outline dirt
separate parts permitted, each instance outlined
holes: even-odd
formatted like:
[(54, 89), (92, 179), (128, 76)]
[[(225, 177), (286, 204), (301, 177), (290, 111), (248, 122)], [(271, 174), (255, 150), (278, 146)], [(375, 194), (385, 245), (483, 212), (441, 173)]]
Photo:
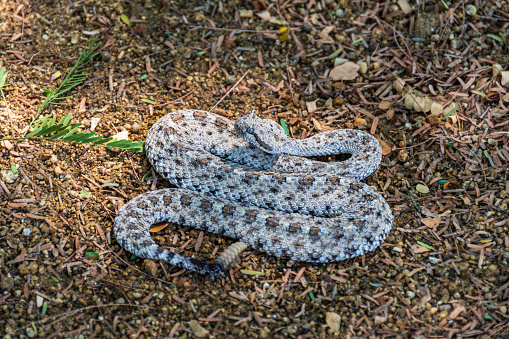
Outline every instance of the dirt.
[[(506, 2), (425, 2), (425, 8), (405, 2), (293, 1), (148, 1), (0, 2), (0, 59), (8, 72), (5, 101), (0, 103), (0, 138), (16, 140), (2, 141), (0, 165), (0, 328), (1, 338), (125, 338), (209, 337), (214, 338), (509, 338), (509, 212), (507, 84), (509, 7)], [(304, 138), (326, 129), (347, 128), (365, 129), (381, 140), (385, 156), (378, 170), (365, 181), (385, 196), (394, 212), (394, 227), (382, 247), (364, 256), (341, 262), (320, 265), (282, 260), (248, 248), (222, 278), (205, 277), (167, 264), (134, 257), (119, 246), (112, 232), (113, 219), (122, 204), (147, 191), (170, 186), (153, 171), (143, 153), (56, 141), (16, 139), (34, 128), (29, 127), (45, 97), (44, 89), (55, 90), (93, 36), (100, 43), (97, 56), (90, 62), (86, 81), (66, 94), (65, 105), (50, 105), (41, 114), (62, 118), (72, 113), (72, 123), (83, 123), (78, 131), (93, 131), (107, 138), (125, 130), (130, 140), (143, 141), (152, 123), (170, 111), (189, 108), (211, 110), (232, 120), (253, 110), (263, 117), (284, 121), (293, 137)], [(159, 244), (204, 260), (210, 260), (235, 240), (165, 223), (152, 235)], [(421, 96), (442, 107), (439, 111), (422, 109)], [(393, 83), (401, 77), (409, 87), (401, 91)]]

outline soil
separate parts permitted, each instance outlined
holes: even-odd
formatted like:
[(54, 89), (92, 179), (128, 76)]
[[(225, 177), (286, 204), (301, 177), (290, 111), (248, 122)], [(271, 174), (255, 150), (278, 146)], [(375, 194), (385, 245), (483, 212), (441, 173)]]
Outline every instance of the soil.
[[(0, 335), (4, 338), (197, 338), (509, 338), (509, 232), (508, 125), (509, 6), (506, 1), (431, 1), (421, 2), (317, 1), (127, 1), (0, 1), (0, 59), (8, 72), (0, 106), (0, 136), (2, 140), (0, 166)], [(385, 156), (378, 170), (365, 181), (384, 195), (394, 212), (393, 230), (380, 248), (364, 256), (345, 261), (319, 265), (274, 258), (249, 248), (220, 279), (204, 276), (162, 263), (134, 257), (119, 246), (112, 233), (113, 220), (120, 206), (137, 195), (170, 185), (154, 172), (143, 153), (66, 142), (20, 139), (30, 128), (46, 90), (56, 89), (91, 39), (97, 38), (99, 54), (90, 62), (86, 80), (66, 94), (65, 105), (50, 104), (41, 114), (62, 118), (72, 113), (71, 123), (82, 123), (80, 129), (110, 138), (126, 132), (130, 140), (143, 141), (149, 128), (162, 116), (177, 109), (208, 109), (233, 120), (255, 109), (260, 116), (285, 122), (292, 137), (303, 138), (328, 129), (345, 128), (363, 129), (375, 135), (382, 144)], [(165, 223), (152, 231), (155, 241), (187, 255), (211, 261), (235, 239)]]

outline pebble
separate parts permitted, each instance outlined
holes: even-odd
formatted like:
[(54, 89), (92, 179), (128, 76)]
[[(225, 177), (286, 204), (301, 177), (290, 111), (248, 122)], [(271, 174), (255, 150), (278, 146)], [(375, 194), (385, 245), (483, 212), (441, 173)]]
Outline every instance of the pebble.
[(341, 316), (338, 314), (334, 312), (327, 312), (326, 315), (326, 322), (327, 324), (333, 332), (338, 332), (340, 327), (341, 320)]
[(10, 170), (2, 170), (0, 173), (3, 181), (4, 181), (7, 183), (13, 183), (18, 177), (18, 173), (14, 173)]

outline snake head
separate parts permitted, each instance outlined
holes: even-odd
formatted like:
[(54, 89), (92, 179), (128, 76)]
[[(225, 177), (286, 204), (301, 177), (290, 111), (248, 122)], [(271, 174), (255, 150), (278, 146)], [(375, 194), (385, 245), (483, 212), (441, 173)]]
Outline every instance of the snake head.
[(237, 134), (253, 146), (257, 147), (270, 154), (282, 154), (279, 150), (281, 142), (287, 138), (282, 128), (274, 121), (267, 119), (262, 119), (257, 116), (253, 110), (251, 113), (239, 118), (235, 122), (235, 130)]

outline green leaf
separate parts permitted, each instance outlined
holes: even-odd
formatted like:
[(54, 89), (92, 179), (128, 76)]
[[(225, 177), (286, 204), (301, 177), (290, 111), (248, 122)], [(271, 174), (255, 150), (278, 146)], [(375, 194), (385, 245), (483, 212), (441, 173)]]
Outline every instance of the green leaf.
[(91, 196), (91, 193), (83, 189), (80, 192), (80, 196), (85, 199), (88, 198), (92, 197)]
[(31, 322), (31, 325), (34, 331), (35, 335), (36, 337), (38, 332), (36, 327), (34, 323), (34, 322)]
[(148, 76), (145, 74), (146, 75), (142, 75), (140, 79), (143, 80), (147, 78)]
[(354, 45), (364, 40), (364, 38), (360, 38), (352, 42), (353, 46)]
[(146, 103), (151, 104), (153, 105), (157, 103), (149, 99), (142, 99), (140, 100)]
[(91, 144), (97, 145), (101, 145), (106, 143), (114, 139), (111, 137), (107, 137), (109, 138), (106, 138), (102, 140), (96, 141), (98, 142), (94, 142)]
[(343, 47), (340, 47), (336, 49), (337, 50), (333, 52), (333, 53), (328, 56), (329, 59), (333, 59), (337, 57), (343, 50)]
[(503, 43), (503, 39), (500, 37), (496, 35), (491, 34), (487, 34), (487, 37), (489, 37), (498, 41), (502, 43)]
[(61, 123), (65, 126), (67, 126), (70, 121), (72, 117), (72, 113), (69, 113), (65, 118), (63, 122)]
[(247, 275), (258, 276), (264, 276), (265, 274), (264, 272), (249, 270), (240, 270), (240, 272)]
[(196, 53), (198, 54), (196, 55), (200, 55), (200, 56), (205, 54), (208, 52), (206, 51), (201, 51)]
[(282, 117), (280, 120), (280, 123), (286, 135), (289, 135), (289, 131), (285, 121)]
[(36, 137), (38, 137), (53, 134), (53, 133), (61, 131), (62, 129), (66, 129), (66, 127), (61, 125), (53, 125), (55, 126), (48, 127), (40, 130), (36, 133), (32, 133), (31, 136)]
[(108, 187), (110, 186), (117, 187), (120, 185), (117, 183), (113, 182), (109, 182), (108, 183), (104, 183), (104, 184), (100, 186), (102, 187)]
[(59, 282), (59, 279), (52, 275), (50, 276), (52, 277), (50, 277), (53, 281), (58, 282)]
[(65, 126), (65, 128), (61, 131), (59, 133), (55, 134), (48, 138), (51, 140), (56, 140), (67, 134), (70, 128), (71, 127)]
[(485, 96), (486, 98), (486, 94), (480, 91), (474, 90), (471, 91), (471, 92), (480, 96), (484, 98)]
[(419, 241), (417, 241), (417, 245), (418, 244), (428, 249), (433, 250), (435, 249), (431, 246)]
[(314, 295), (312, 291), (311, 292), (310, 290), (309, 295), (312, 301), (315, 301), (315, 299)]
[(41, 315), (44, 316), (46, 315), (48, 306), (47, 302), (44, 302), (43, 305)]
[(486, 314), (485, 313), (484, 318), (490, 320), (494, 320), (494, 318), (490, 315)]
[(11, 165), (11, 169), (12, 173), (17, 174), (17, 167), (15, 165)]
[(87, 252), (86, 254), (85, 252), (85, 257), (90, 260), (98, 260), (99, 258), (99, 254), (96, 252)]
[(128, 15), (123, 14), (122, 13), (120, 17), (121, 19), (125, 24), (129, 26), (130, 24), (131, 26), (130, 19), (126, 16)]
[(443, 120), (445, 120), (455, 112), (458, 108), (459, 107), (456, 107), (452, 108), (447, 114), (446, 113), (442, 119)]
[(444, 184), (450, 182), (447, 180), (437, 180), (436, 182), (439, 184)]
[(442, 3), (446, 9), (449, 9), (449, 7), (445, 1), (443, 0), (441, 0)]

